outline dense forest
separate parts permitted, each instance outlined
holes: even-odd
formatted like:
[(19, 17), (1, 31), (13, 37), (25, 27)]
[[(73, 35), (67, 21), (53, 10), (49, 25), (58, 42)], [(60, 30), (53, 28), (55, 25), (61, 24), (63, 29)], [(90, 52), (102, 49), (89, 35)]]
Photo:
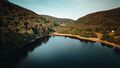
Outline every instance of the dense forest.
[(53, 24), (45, 19), (41, 17), (35, 13), (27, 9), (23, 8), (19, 6), (9, 2), (10, 1), (5, 0), (1, 0), (0, 5), (0, 10), (3, 10), (1, 11), (0, 12), (0, 34), (1, 32), (0, 37), (0, 42), (3, 43), (20, 44), (18, 45), (23, 44), (28, 41), (29, 41), (33, 38), (35, 38), (35, 36), (40, 36), (40, 37), (45, 35), (49, 33), (52, 29), (52, 26)]

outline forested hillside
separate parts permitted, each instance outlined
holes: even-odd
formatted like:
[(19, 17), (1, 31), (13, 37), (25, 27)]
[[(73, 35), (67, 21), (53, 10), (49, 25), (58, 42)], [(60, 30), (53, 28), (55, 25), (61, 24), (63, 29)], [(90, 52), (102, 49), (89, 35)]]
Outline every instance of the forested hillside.
[(89, 14), (85, 16), (80, 18), (76, 21), (73, 23), (71, 23), (67, 25), (56, 30), (57, 32), (62, 33), (68, 33), (82, 36), (87, 37), (93, 37), (98, 38), (112, 42), (119, 44), (120, 44), (120, 8), (115, 8), (117, 9), (113, 9), (105, 11), (98, 12)]
[(38, 36), (40, 37), (45, 35), (49, 33), (51, 30), (52, 32), (53, 23), (40, 16), (33, 12), (29, 10), (14, 4), (9, 2), (8, 0), (1, 0), (0, 3), (0, 34), (1, 32), (0, 37), (0, 43), (4, 43), (2, 44), (6, 43), (9, 44), (7, 43), (16, 44), (23, 44), (29, 41)]

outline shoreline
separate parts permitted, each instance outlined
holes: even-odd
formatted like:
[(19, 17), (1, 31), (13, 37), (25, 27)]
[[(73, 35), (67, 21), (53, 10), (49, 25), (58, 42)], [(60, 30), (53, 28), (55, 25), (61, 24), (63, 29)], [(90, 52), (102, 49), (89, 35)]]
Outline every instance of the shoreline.
[(97, 38), (90, 38), (82, 37), (78, 35), (66, 34), (56, 33), (56, 32), (48, 35), (53, 36), (63, 36), (72, 37), (80, 39), (89, 41), (98, 42), (111, 46), (116, 47), (114, 48), (119, 48), (120, 50), (120, 45), (113, 43), (103, 40), (101, 40)]

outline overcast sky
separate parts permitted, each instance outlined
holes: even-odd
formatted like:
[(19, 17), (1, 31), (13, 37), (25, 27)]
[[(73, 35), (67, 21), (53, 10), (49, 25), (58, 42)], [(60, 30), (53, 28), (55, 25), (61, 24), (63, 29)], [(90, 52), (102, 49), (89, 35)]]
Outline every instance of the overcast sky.
[(115, 8), (120, 7), (120, 0), (9, 0), (12, 2), (16, 4), (31, 10), (37, 13), (38, 14), (42, 14), (49, 15), (61, 18), (70, 18), (75, 20), (81, 17), (90, 13), (96, 12), (99, 11), (111, 9)]

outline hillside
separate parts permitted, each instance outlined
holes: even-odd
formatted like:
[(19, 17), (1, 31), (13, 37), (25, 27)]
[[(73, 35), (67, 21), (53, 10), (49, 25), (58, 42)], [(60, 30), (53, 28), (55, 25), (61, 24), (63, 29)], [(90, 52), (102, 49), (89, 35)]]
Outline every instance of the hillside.
[(104, 11), (98, 12), (90, 14), (87, 15), (83, 17), (78, 19), (78, 20), (75, 22), (81, 26), (82, 25), (88, 27), (90, 27), (90, 29), (95, 30), (96, 28), (102, 31), (112, 31), (112, 30), (116, 31), (119, 35), (120, 33), (119, 29), (120, 31), (120, 8), (117, 8), (115, 9)]
[(78, 20), (73, 23), (67, 25), (63, 27), (58, 27), (60, 28), (56, 29), (56, 32), (61, 33), (65, 33), (79, 35), (85, 37), (93, 37), (98, 38), (112, 42), (119, 44), (120, 44), (120, 30), (119, 32), (120, 28), (120, 8), (117, 8), (113, 9), (105, 11), (98, 12), (89, 14), (83, 17), (78, 19)]
[(4, 44), (13, 44), (17, 45), (17, 44), (19, 45), (24, 44), (36, 37), (38, 36), (40, 37), (45, 35), (49, 33), (52, 29), (52, 24), (53, 26), (52, 22), (50, 22), (43, 18), (39, 17), (40, 16), (35, 13), (29, 10), (14, 4), (9, 2), (8, 0), (1, 0), (0, 5), (0, 34), (1, 32), (0, 37), (0, 43), (2, 44), (6, 43)]
[(55, 23), (73, 23), (74, 21), (75, 20), (64, 18), (57, 18), (52, 16), (44, 15), (40, 15), (40, 17), (46, 18), (46, 19), (51, 21)]

